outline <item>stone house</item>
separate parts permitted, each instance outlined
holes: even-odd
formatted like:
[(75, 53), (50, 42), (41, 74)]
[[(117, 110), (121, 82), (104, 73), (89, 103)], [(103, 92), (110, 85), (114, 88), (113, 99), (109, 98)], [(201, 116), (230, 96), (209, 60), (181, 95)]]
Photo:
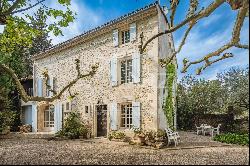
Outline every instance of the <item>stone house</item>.
[(65, 118), (70, 111), (79, 110), (85, 122), (92, 126), (92, 136), (105, 136), (111, 131), (117, 130), (129, 133), (132, 127), (141, 128), (144, 130), (155, 130), (167, 128), (168, 124), (163, 109), (163, 97), (166, 92), (164, 89), (166, 70), (159, 65), (159, 59), (169, 56), (173, 51), (173, 40), (171, 34), (165, 35), (151, 42), (144, 53), (140, 55), (138, 46), (141, 44), (140, 35), (143, 31), (144, 36), (143, 40), (145, 41), (159, 32), (168, 29), (168, 23), (165, 18), (163, 10), (157, 2), (116, 19), (67, 41), (54, 46), (46, 51), (33, 56), (34, 65), (33, 69), (34, 87), (34, 95), (48, 97), (54, 94), (46, 89), (45, 82), (42, 73), (45, 69), (48, 71), (49, 77), (48, 83), (54, 90), (58, 92), (77, 76), (77, 72), (75, 68), (75, 59), (79, 59), (81, 63), (80, 66), (82, 71), (88, 71), (91, 65), (99, 63), (99, 67), (96, 74), (92, 77), (79, 80), (70, 90), (73, 93), (79, 93), (73, 100), (69, 100), (69, 92), (64, 93), (62, 97), (52, 103), (41, 103), (32, 102), (32, 126), (34, 132), (55, 132), (61, 129)]

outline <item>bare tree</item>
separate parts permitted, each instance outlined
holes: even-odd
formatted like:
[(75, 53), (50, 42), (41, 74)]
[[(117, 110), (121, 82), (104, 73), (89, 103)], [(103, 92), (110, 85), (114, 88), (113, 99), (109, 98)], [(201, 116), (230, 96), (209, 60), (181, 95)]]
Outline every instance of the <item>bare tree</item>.
[[(146, 41), (141, 40), (140, 52), (142, 53), (146, 50), (147, 45), (155, 39), (163, 35), (175, 32), (184, 26), (188, 25), (188, 27), (179, 46), (177, 50), (176, 49), (170, 57), (171, 58), (161, 59), (162, 66), (165, 66), (172, 62), (172, 61), (180, 52), (185, 44), (186, 40), (192, 29), (201, 19), (209, 17), (215, 10), (224, 4), (227, 3), (230, 5), (232, 10), (237, 10), (238, 14), (234, 24), (234, 27), (232, 31), (232, 37), (230, 41), (216, 50), (204, 56), (203, 57), (192, 62), (187, 59), (188, 58), (183, 58), (183, 67), (181, 72), (185, 73), (190, 66), (196, 64), (204, 63), (204, 65), (196, 70), (197, 75), (201, 74), (202, 71), (213, 64), (224, 59), (233, 57), (233, 53), (225, 53), (221, 55), (222, 53), (230, 48), (235, 47), (243, 49), (249, 49), (249, 45), (243, 44), (240, 43), (240, 34), (245, 19), (249, 14), (249, 0), (214, 0), (209, 6), (198, 11), (199, 0), (190, 0), (188, 12), (185, 19), (176, 25), (174, 25), (174, 21), (176, 13), (176, 9), (178, 8), (179, 4), (179, 0), (170, 0), (170, 18), (169, 29), (163, 32), (156, 34)], [(218, 58), (211, 60), (214, 57), (218, 57)], [(167, 20), (167, 16), (165, 16), (166, 21)]]

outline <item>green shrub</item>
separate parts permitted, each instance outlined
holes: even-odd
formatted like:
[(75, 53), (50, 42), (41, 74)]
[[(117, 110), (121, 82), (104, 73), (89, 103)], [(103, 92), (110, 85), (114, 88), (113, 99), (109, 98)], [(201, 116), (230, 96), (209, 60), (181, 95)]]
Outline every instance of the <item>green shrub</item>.
[(108, 139), (110, 140), (115, 139), (123, 139), (127, 136), (122, 132), (115, 131), (113, 132), (108, 135)]
[(89, 130), (84, 124), (81, 119), (80, 114), (78, 111), (71, 111), (69, 115), (65, 121), (63, 128), (63, 129), (58, 132), (57, 133), (56, 135), (60, 137), (66, 137), (72, 139), (77, 139), (81, 137), (79, 136), (84, 136), (82, 137), (87, 138), (87, 134), (89, 131)]
[(15, 119), (15, 113), (11, 111), (5, 111), (1, 112), (0, 110), (0, 134), (10, 127), (13, 123)]
[(234, 144), (245, 145), (249, 145), (249, 134), (242, 134), (242, 135), (234, 133), (228, 133), (226, 134), (216, 135), (214, 138), (215, 141), (217, 141), (225, 143)]

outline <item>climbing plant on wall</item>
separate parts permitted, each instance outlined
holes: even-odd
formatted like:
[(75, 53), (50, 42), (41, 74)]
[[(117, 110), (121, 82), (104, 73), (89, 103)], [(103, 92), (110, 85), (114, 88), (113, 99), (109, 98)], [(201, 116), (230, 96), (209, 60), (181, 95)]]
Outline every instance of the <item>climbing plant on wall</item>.
[(164, 109), (167, 121), (168, 126), (172, 129), (174, 129), (174, 98), (173, 91), (175, 84), (174, 85), (174, 80), (176, 76), (176, 69), (174, 64), (171, 63), (166, 66), (166, 76), (165, 89), (165, 93), (168, 93), (164, 96), (166, 96), (164, 104)]

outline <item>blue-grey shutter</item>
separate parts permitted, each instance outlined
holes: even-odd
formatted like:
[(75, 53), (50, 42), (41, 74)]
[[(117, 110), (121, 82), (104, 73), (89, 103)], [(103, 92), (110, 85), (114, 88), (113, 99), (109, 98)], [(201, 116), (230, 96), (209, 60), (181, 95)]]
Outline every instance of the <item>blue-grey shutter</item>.
[(37, 95), (38, 97), (42, 97), (43, 95), (43, 79), (41, 78), (37, 78)]
[(132, 124), (134, 128), (140, 128), (140, 120), (141, 122), (140, 114), (141, 110), (140, 109), (140, 102), (133, 102), (132, 105)]
[(132, 57), (132, 73), (133, 83), (139, 83), (141, 80), (141, 73), (140, 75), (141, 71), (141, 63), (140, 56), (139, 52), (137, 52), (133, 54)]
[(32, 104), (32, 132), (37, 132), (37, 104)]
[(135, 41), (137, 36), (136, 23), (132, 23), (131, 25), (130, 23), (130, 41)]
[(54, 130), (55, 132), (59, 131), (58, 128), (59, 128), (58, 125), (58, 104), (57, 102), (54, 106)]
[(117, 130), (117, 123), (118, 125), (117, 116), (117, 103), (113, 103), (111, 104), (110, 115), (110, 126), (111, 130)]
[(114, 47), (117, 47), (119, 44), (119, 34), (118, 36), (119, 32), (118, 29), (114, 29), (116, 30), (113, 30), (113, 41)]
[(63, 115), (62, 108), (62, 104), (60, 101), (58, 104), (58, 130), (61, 130), (62, 128), (62, 119)]
[(54, 111), (54, 128), (55, 132), (57, 132), (61, 130), (62, 128), (62, 104), (59, 102), (55, 104)]
[(118, 82), (117, 77), (117, 57), (115, 56), (113, 56), (110, 63), (110, 70), (111, 80), (111, 84), (112, 86), (116, 86)]

